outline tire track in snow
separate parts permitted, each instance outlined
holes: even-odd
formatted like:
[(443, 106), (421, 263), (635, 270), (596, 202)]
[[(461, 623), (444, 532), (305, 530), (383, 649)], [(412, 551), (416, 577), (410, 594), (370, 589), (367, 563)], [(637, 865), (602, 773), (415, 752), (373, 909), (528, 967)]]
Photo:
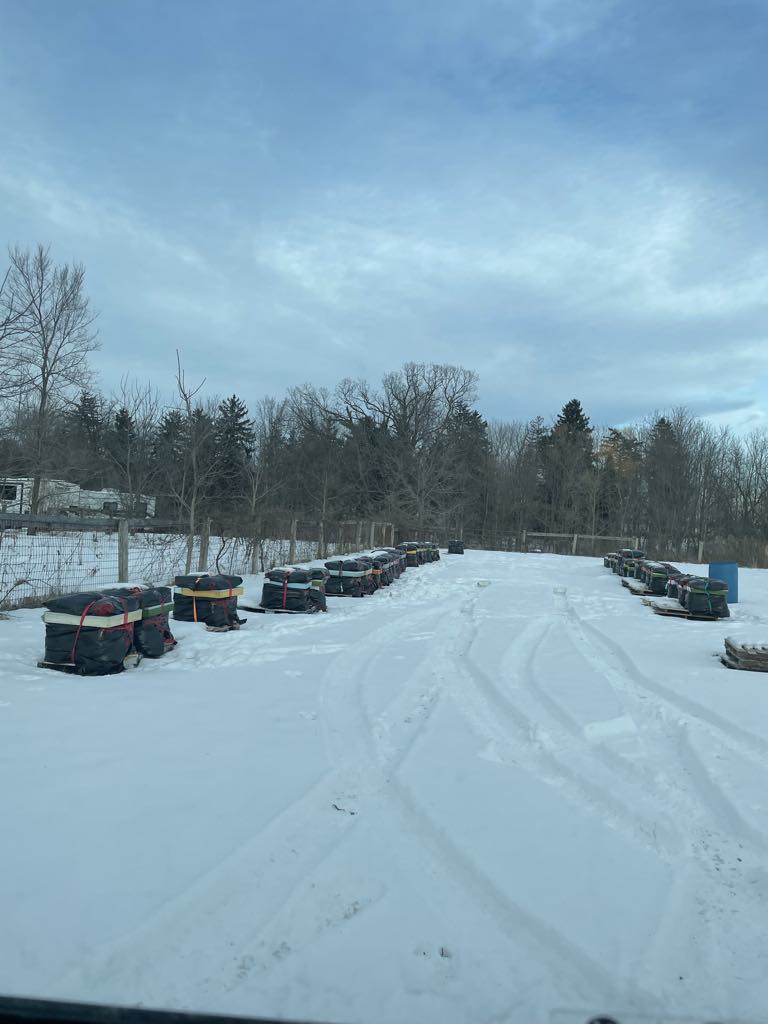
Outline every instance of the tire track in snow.
[[(98, 952), (61, 977), (53, 988), (59, 994), (93, 992), (116, 977), (135, 985), (134, 991), (140, 990), (140, 981), (154, 965), (170, 955), (188, 955), (189, 938), (197, 932), (201, 923), (226, 917), (226, 912), (242, 903), (244, 893), (258, 891), (260, 895), (258, 911), (261, 920), (274, 920), (302, 880), (318, 870), (345, 840), (360, 818), (340, 814), (332, 808), (340, 794), (355, 788), (365, 792), (375, 787), (381, 770), (373, 743), (368, 740), (368, 725), (361, 704), (356, 725), (347, 718), (343, 742), (333, 746), (332, 765), (317, 782), (220, 861), (152, 911), (144, 920), (101, 946)], [(324, 674), (324, 681), (349, 674), (351, 649), (355, 651), (359, 670), (376, 652), (376, 643), (392, 640), (403, 627), (400, 621), (375, 628), (354, 645), (336, 656)], [(408, 621), (412, 623), (439, 617), (442, 613), (431, 606)], [(276, 879), (273, 865), (279, 857), (288, 868)], [(311, 836), (311, 849), (295, 852), (305, 846), (306, 837)], [(231, 947), (221, 951), (231, 960)], [(365, 738), (362, 747), (354, 736)], [(269, 885), (260, 885), (261, 879), (269, 879)]]
[(762, 768), (768, 770), (768, 741), (718, 714), (714, 711), (648, 677), (625, 650), (608, 635), (582, 617), (571, 603), (567, 602), (567, 614), (570, 620), (610, 653), (636, 685), (674, 710), (691, 716), (695, 722), (743, 756), (756, 763)]
[[(697, 942), (707, 973), (721, 969), (722, 955), (718, 933), (727, 899), (734, 897), (734, 882), (741, 869), (733, 870), (746, 860), (742, 855), (744, 843), (732, 842), (730, 866), (721, 854), (716, 841), (721, 830), (734, 822), (726, 800), (725, 809), (717, 803), (714, 810), (715, 827), (708, 829), (703, 823), (697, 832), (697, 845), (691, 846), (690, 835), (672, 823), (676, 849), (667, 848), (667, 858), (675, 869), (675, 891), (683, 906), (687, 894), (698, 908), (698, 927), (696, 917), (692, 918), (690, 928), (692, 940)], [(555, 623), (550, 618), (546, 633), (530, 646), (521, 666), (520, 675), (533, 690), (543, 693), (543, 688), (537, 678), (536, 657)], [(631, 761), (620, 772), (621, 778), (631, 783), (632, 795), (624, 794), (628, 807), (635, 811), (639, 792), (645, 798), (647, 794), (640, 787), (647, 786), (646, 774), (637, 770)], [(688, 822), (701, 818), (700, 807), (686, 790), (675, 786), (675, 793), (681, 795), (681, 820)], [(661, 951), (658, 944), (665, 940), (660, 935), (650, 943), (641, 961), (648, 963), (667, 954), (677, 955), (679, 941)], [(569, 734), (576, 738), (576, 725), (565, 711), (554, 719), (565, 728), (572, 723), (575, 727)], [(670, 792), (670, 784), (667, 780), (667, 786), (653, 786), (662, 807)], [(495, 685), (485, 672), (475, 665), (475, 674), (492, 689)], [(651, 734), (655, 735), (667, 725), (664, 719), (651, 721)], [(750, 924), (752, 949), (759, 949), (759, 937), (754, 925)], [(753, 876), (746, 881), (759, 885), (762, 877), (760, 868), (752, 868)], [(586, 663), (591, 663), (601, 675), (605, 675), (605, 666), (588, 657)], [(523, 712), (520, 706), (512, 705), (514, 721), (518, 721)], [(647, 709), (641, 705), (634, 717), (647, 718)], [(682, 862), (679, 852), (688, 854)], [(669, 760), (669, 750), (661, 760)], [(596, 752), (588, 745), (587, 754)], [(499, 691), (502, 701), (508, 697)], [(613, 768), (612, 757), (606, 762)], [(470, 651), (474, 640), (472, 636), (469, 645)], [(665, 808), (662, 816), (669, 818)], [(622, 697), (630, 696), (622, 690)], [(690, 757), (696, 757), (690, 748)], [(705, 805), (711, 811), (711, 803)], [(562, 611), (558, 618), (562, 622)]]
[[(690, 926), (691, 940), (697, 942), (707, 974), (721, 970), (723, 955), (719, 934), (728, 900), (734, 897), (737, 875), (758, 893), (766, 891), (764, 875), (757, 856), (753, 867), (742, 872), (744, 843), (731, 842), (729, 859), (723, 856), (716, 839), (731, 816), (719, 807), (715, 811), (716, 827), (711, 829), (702, 826), (697, 834), (698, 845), (693, 848), (685, 831), (670, 822), (675, 842), (663, 851), (656, 849), (656, 842), (648, 845), (670, 862), (675, 871), (677, 894), (695, 894), (694, 905), (698, 907), (698, 927), (694, 916)], [(519, 705), (512, 704), (483, 669), (472, 662), (471, 651), (477, 629), (468, 637), (467, 650), (470, 656), (465, 664), (484, 691), (499, 698), (495, 705), (502, 711), (508, 702), (507, 712), (512, 725), (521, 724), (524, 713)], [(535, 659), (554, 623), (548, 616), (545, 629), (522, 647), (526, 654), (522, 660), (521, 673), (524, 679), (536, 681)], [(614, 799), (602, 800), (592, 784), (582, 778), (588, 796), (587, 809), (601, 813), (601, 804), (608, 816), (614, 805)], [(751, 957), (760, 947), (760, 930), (751, 920), (744, 926), (750, 937), (742, 946), (740, 941), (734, 944)], [(671, 948), (659, 950), (658, 943), (664, 941), (661, 936), (650, 943), (642, 958), (645, 963), (665, 954), (678, 955), (679, 931), (678, 939)], [(621, 773), (633, 783), (634, 793), (626, 807), (636, 814), (638, 788), (645, 784), (644, 773), (636, 774), (630, 763), (628, 772)], [(684, 790), (686, 815), (683, 820), (690, 821), (691, 807), (699, 809)], [(732, 949), (728, 951), (734, 970), (738, 974), (738, 956)], [(667, 790), (657, 788), (659, 802), (663, 805)], [(564, 791), (578, 803), (580, 791)], [(521, 650), (514, 651), (514, 658), (520, 660)], [(609, 818), (608, 823), (616, 827), (617, 821)], [(658, 730), (662, 723), (654, 722), (653, 727)], [(574, 774), (568, 766), (566, 776)], [(680, 853), (688, 856), (681, 862)]]
[[(568, 601), (566, 619), (568, 630), (586, 656), (613, 687), (632, 700), (636, 713), (649, 723), (649, 732), (667, 742), (662, 752), (661, 764), (677, 763), (678, 769), (673, 776), (667, 771), (657, 770), (668, 792), (678, 803), (687, 820), (695, 819), (726, 836), (737, 835), (743, 844), (751, 846), (758, 856), (768, 851), (768, 838), (745, 820), (732, 802), (714, 781), (690, 743), (688, 732), (690, 723), (679, 719), (679, 709), (664, 697), (656, 695), (656, 687), (651, 685), (625, 652), (612, 642), (608, 643), (601, 632), (586, 624)], [(690, 780), (694, 794), (675, 780), (682, 775)], [(718, 736), (728, 746), (733, 746), (733, 738)], [(690, 724), (697, 726), (695, 718)]]
[[(411, 700), (407, 687), (414, 676), (419, 677), (421, 665), (430, 652), (427, 647), (420, 649), (416, 660), (410, 663), (396, 695), (388, 702), (388, 710), (396, 706), (416, 725), (406, 746), (383, 751), (365, 706), (364, 693), (374, 669), (381, 671), (381, 656), (387, 653), (389, 644), (403, 637), (404, 627), (402, 617), (375, 629), (348, 647), (326, 668), (321, 681), (321, 721), (329, 760), (339, 762), (339, 770), (334, 775), (336, 787), (333, 803), (342, 804), (350, 814), (344, 838), (348, 840), (365, 830), (382, 831), (375, 818), (381, 791), (405, 756), (430, 716), (437, 698), (434, 687), (419, 686), (419, 694)], [(278, 898), (268, 915), (261, 916), (259, 926), (250, 930), (240, 941), (244, 949), (253, 951), (254, 968), (248, 971), (248, 977), (262, 977), (277, 967), (281, 958), (259, 957), (259, 951), (276, 941), (283, 930), (281, 920), (293, 906), (311, 897), (312, 880), (328, 858), (324, 858), (311, 869), (291, 872), (291, 878), (283, 882)], [(322, 937), (328, 925), (312, 925), (304, 921), (299, 932), (291, 936), (291, 952), (300, 952)], [(408, 615), (407, 630), (414, 633), (439, 622), (444, 611), (431, 605)], [(369, 906), (380, 897), (375, 895), (358, 898), (351, 902), (361, 908)], [(237, 975), (230, 979), (228, 987), (233, 988), (246, 979)], [(379, 845), (387, 840), (386, 834), (378, 834)]]
[[(649, 728), (640, 734), (640, 741), (648, 746), (648, 735), (653, 737), (666, 736), (672, 749), (676, 751), (681, 774), (687, 774), (713, 820), (713, 826), (740, 836), (758, 850), (768, 849), (764, 836), (746, 822), (708, 774), (688, 740), (684, 725), (672, 722), (663, 715), (651, 715), (646, 701), (641, 700), (635, 691), (616, 684), (616, 680), (611, 678), (612, 667), (599, 657), (585, 637), (575, 635), (568, 611), (568, 603), (565, 599), (561, 605), (567, 632), (575, 651), (611, 685), (629, 717), (635, 720), (649, 722)], [(678, 808), (678, 820), (690, 821), (692, 813), (701, 818), (701, 807), (685, 788), (674, 782), (674, 777), (657, 769), (654, 775), (638, 767), (636, 763), (611, 750), (587, 743), (581, 728), (543, 687), (536, 669), (534, 651), (523, 677), (541, 709), (548, 713), (568, 731), (583, 752), (602, 762), (604, 766), (635, 790), (628, 800), (635, 809), (652, 794), (662, 806), (669, 804), (671, 797)], [(658, 818), (666, 820), (668, 834), (676, 834), (679, 838), (675, 845), (679, 849), (685, 834), (667, 814), (667, 809), (654, 811)], [(656, 758), (649, 747), (645, 760), (649, 764), (662, 763), (669, 758)]]
[[(409, 673), (396, 697), (389, 704), (386, 715), (399, 718), (404, 712), (420, 710), (414, 726), (393, 745), (392, 730), (380, 730), (367, 716), (359, 693), (366, 684), (366, 668), (359, 663), (360, 656), (370, 663), (370, 648), (367, 643), (359, 644), (345, 656), (345, 664), (354, 670), (347, 677), (358, 694), (350, 693), (348, 687), (335, 686), (333, 704), (325, 709), (338, 712), (340, 718), (330, 737), (343, 737), (351, 731), (367, 731), (360, 741), (367, 751), (375, 753), (380, 773), (377, 786), (368, 793), (371, 815), (365, 813), (366, 801), (359, 803), (358, 826), (371, 828), (381, 843), (390, 847), (393, 856), (410, 864), (414, 856), (407, 849), (414, 846), (431, 878), (445, 877), (456, 898), (457, 889), (468, 913), (481, 913), (486, 929), (493, 928), (501, 941), (534, 948), (541, 963), (548, 964), (550, 975), (569, 978), (574, 994), (590, 1000), (616, 991), (615, 981), (599, 964), (555, 929), (520, 906), (452, 841), (434, 820), (398, 772), (416, 743), (422, 739), (443, 687), (456, 676), (456, 660), (444, 652), (461, 630), (461, 613), (445, 616), (442, 608), (437, 613), (446, 644), (437, 636), (429, 651), (430, 663), (425, 672), (438, 683), (426, 688), (431, 695), (425, 707), (422, 672)], [(389, 631), (402, 636), (402, 622), (376, 632), (381, 641)], [(274, 924), (274, 920), (249, 939), (258, 945)], [(435, 615), (434, 611), (419, 617), (419, 625)], [(639, 993), (646, 1007), (652, 998), (646, 993)], [(288, 895), (287, 903), (300, 897), (299, 890)], [(299, 888), (306, 888), (309, 879), (303, 879)]]
[[(449, 875), (486, 913), (506, 940), (518, 946), (523, 935), (526, 947), (535, 949), (540, 962), (548, 964), (550, 976), (569, 978), (575, 996), (590, 1000), (609, 1000), (620, 993), (614, 978), (595, 960), (555, 928), (525, 909), (491, 878), (434, 820), (428, 810), (401, 776), (395, 772), (391, 776), (389, 792), (396, 796), (399, 814), (410, 834), (415, 835), (440, 870)], [(471, 684), (471, 676), (460, 663), (461, 653), (454, 651), (454, 658), (442, 652), (433, 663), (434, 670), (441, 671), (449, 679), (460, 675)], [(624, 990), (621, 997), (639, 999), (645, 1007), (656, 1005), (655, 997), (636, 988), (630, 996)], [(445, 622), (453, 641), (461, 633), (464, 620), (453, 616)], [(546, 632), (537, 624), (529, 629), (534, 638), (533, 643), (540, 643)], [(477, 723), (478, 708), (470, 709), (470, 721)], [(480, 712), (481, 720), (487, 721), (486, 713)], [(493, 741), (501, 739), (494, 730)], [(456, 699), (455, 686), (450, 695)], [(410, 750), (421, 734), (409, 745)], [(459, 614), (467, 611), (464, 605)]]
[[(555, 749), (555, 740), (562, 731), (557, 724), (545, 730), (501, 689), (477, 663), (471, 653), (478, 628), (475, 623), (463, 640), (461, 653), (457, 659), (471, 687), (462, 689), (459, 699), (469, 720), (486, 723), (489, 740), (500, 745), (520, 767), (541, 780), (560, 789), (568, 800), (658, 856), (671, 862), (683, 845), (675, 824), (663, 822), (657, 815), (644, 822), (638, 811), (639, 804), (645, 800), (641, 793), (637, 802), (629, 804), (594, 779), (594, 771), (580, 771)], [(533, 674), (536, 655), (549, 633), (553, 620), (552, 615), (545, 615), (524, 629), (508, 648), (507, 655), (519, 664), (521, 675), (526, 678)], [(499, 715), (506, 724), (506, 730), (489, 724)], [(593, 749), (581, 738), (588, 757), (593, 756)], [(567, 736), (559, 745), (567, 748), (572, 740)], [(473, 692), (475, 696), (468, 707), (468, 694)], [(496, 716), (487, 709), (492, 704)], [(516, 744), (512, 744), (511, 736), (515, 736)], [(479, 712), (478, 705), (486, 707)]]
[[(631, 697), (657, 734), (665, 743), (660, 752), (660, 764), (677, 764), (676, 776), (691, 780), (692, 791), (680, 785), (668, 770), (659, 773), (679, 807), (687, 824), (689, 857), (701, 878), (697, 899), (699, 914), (709, 933), (707, 949), (702, 951), (716, 977), (724, 974), (723, 961), (730, 960), (727, 974), (738, 976), (753, 957), (758, 957), (764, 939), (762, 923), (758, 926), (754, 920), (763, 920), (768, 912), (768, 873), (765, 868), (766, 837), (743, 819), (735, 806), (715, 783), (689, 741), (689, 724), (711, 731), (709, 720), (697, 715), (688, 723), (670, 720), (669, 713), (679, 715), (678, 703), (666, 699), (667, 688), (649, 681), (626, 653), (599, 630), (586, 623), (565, 599), (569, 628), (598, 669), (613, 686)], [(721, 940), (724, 924), (739, 908), (739, 926), (731, 929), (727, 946)], [(725, 745), (742, 744), (742, 740), (718, 729), (715, 734)], [(753, 758), (758, 752), (751, 743), (749, 748)]]
[[(453, 894), (451, 907), (452, 917), (460, 909), (462, 922), (477, 922), (477, 931), (484, 934), (499, 923), (496, 908), (503, 896), (494, 890), (494, 899), (477, 902), (477, 883), (467, 891), (465, 874), (461, 870), (457, 873), (454, 860), (445, 856), (445, 843), (438, 843), (437, 849), (425, 839), (424, 822), (418, 815), (416, 820), (403, 814), (398, 771), (423, 733), (438, 702), (446, 676), (434, 662), (434, 651), (440, 644), (435, 642), (410, 669), (396, 695), (375, 723), (366, 713), (360, 693), (367, 684), (371, 661), (370, 645), (366, 639), (356, 644), (344, 657), (344, 665), (352, 671), (338, 678), (341, 685), (332, 686), (333, 700), (326, 703), (326, 712), (339, 714), (335, 727), (329, 730), (331, 748), (351, 730), (365, 733), (360, 742), (373, 755), (378, 766), (378, 784), (358, 804), (357, 828), (371, 831), (377, 846), (389, 850), (390, 857), (401, 864), (403, 874), (412, 874), (414, 860), (421, 863), (423, 884), (434, 886), (438, 895), (446, 892), (446, 881)], [(444, 609), (431, 609), (408, 621), (408, 629), (423, 628), (426, 621), (434, 619), (445, 627)], [(292, 937), (292, 948), (304, 948), (322, 935), (322, 929), (312, 928), (311, 933)], [(513, 938), (519, 945), (521, 928), (525, 929), (520, 919), (511, 931), (507, 919), (499, 930), (499, 940)], [(251, 945), (260, 945), (277, 924), (277, 914), (248, 940)], [(377, 631), (377, 639), (403, 637), (403, 623), (398, 621)], [(300, 900), (312, 882), (304, 877), (294, 891), (288, 894), (283, 909)], [(510, 986), (509, 965), (502, 971), (488, 967), (498, 986)], [(399, 729), (396, 737), (391, 726), (381, 726), (384, 717), (410, 726), (407, 730)], [(267, 962), (258, 973), (262, 976), (275, 965)], [(442, 897), (434, 901), (443, 913)], [(428, 656), (431, 662), (425, 669), (421, 666)], [(426, 687), (423, 678), (430, 677)]]

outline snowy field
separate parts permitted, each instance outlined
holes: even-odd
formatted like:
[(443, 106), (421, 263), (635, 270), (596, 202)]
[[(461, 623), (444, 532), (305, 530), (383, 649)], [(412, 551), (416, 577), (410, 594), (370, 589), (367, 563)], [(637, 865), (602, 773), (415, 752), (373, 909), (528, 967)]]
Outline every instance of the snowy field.
[(768, 993), (768, 676), (727, 670), (715, 659), (726, 635), (768, 638), (768, 571), (741, 571), (741, 602), (726, 623), (687, 622), (655, 616), (595, 559), (471, 552), (409, 571), (395, 585), (365, 600), (331, 599), (327, 616), (250, 616), (240, 633), (211, 634), (192, 624), (174, 624), (181, 643), (171, 655), (116, 677), (81, 679), (36, 669), (44, 635), (39, 611), (17, 611), (0, 624), (0, 992), (346, 1022), (545, 1022), (554, 1008), (764, 1020)]

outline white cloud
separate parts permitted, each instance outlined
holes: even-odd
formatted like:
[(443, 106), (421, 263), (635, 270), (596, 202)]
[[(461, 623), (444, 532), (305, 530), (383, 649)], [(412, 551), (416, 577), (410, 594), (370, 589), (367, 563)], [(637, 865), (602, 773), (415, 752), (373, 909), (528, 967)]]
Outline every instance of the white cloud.
[(456, 190), (436, 200), (435, 195), (393, 205), (335, 196), (332, 208), (261, 233), (253, 248), (255, 259), (303, 291), (307, 300), (338, 308), (371, 303), (379, 309), (398, 299), (439, 302), (440, 293), (478, 286), (497, 291), (497, 302), (507, 289), (580, 316), (600, 319), (626, 317), (645, 323), (656, 320), (698, 321), (758, 311), (768, 303), (768, 248), (758, 241), (744, 246), (744, 232), (750, 229), (753, 212), (745, 208), (740, 223), (729, 223), (727, 197), (696, 182), (660, 179), (659, 175), (641, 174), (633, 178), (622, 177), (607, 185), (603, 178), (570, 194), (549, 177), (538, 194), (529, 189), (525, 204), (511, 203), (505, 196), (488, 193), (479, 202)]
[(75, 239), (84, 239), (105, 244), (125, 244), (146, 254), (152, 254), (200, 269), (206, 269), (206, 261), (195, 247), (172, 238), (157, 227), (147, 222), (140, 212), (113, 200), (97, 198), (90, 194), (72, 189), (39, 171), (35, 173), (0, 173), (0, 192), (16, 203), (22, 203), (31, 208), (37, 218), (64, 231)]

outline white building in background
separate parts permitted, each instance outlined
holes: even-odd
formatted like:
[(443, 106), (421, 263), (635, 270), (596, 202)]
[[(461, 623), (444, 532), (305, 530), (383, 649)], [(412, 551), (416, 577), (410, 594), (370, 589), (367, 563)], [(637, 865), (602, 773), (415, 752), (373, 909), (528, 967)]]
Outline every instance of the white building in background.
[[(115, 516), (127, 511), (137, 517), (151, 517), (155, 515), (156, 498), (142, 495), (138, 507), (133, 496), (110, 489), (98, 490), (86, 490), (68, 481), (47, 479), (41, 481), (38, 515), (58, 515)], [(31, 499), (33, 484), (32, 478), (0, 477), (0, 512), (17, 513), (29, 513), (31, 509)]]

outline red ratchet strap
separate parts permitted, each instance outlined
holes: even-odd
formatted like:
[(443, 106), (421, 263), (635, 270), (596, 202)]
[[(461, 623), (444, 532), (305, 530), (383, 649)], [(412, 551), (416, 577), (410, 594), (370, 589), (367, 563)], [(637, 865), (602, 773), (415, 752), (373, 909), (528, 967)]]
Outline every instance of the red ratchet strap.
[(123, 607), (124, 615), (123, 623), (120, 629), (126, 633), (126, 638), (125, 642), (126, 646), (126, 653), (129, 652), (133, 645), (134, 630), (133, 623), (129, 621), (128, 616), (129, 612), (126, 599), (120, 598), (119, 600)]
[(74, 663), (77, 645), (82, 628), (84, 620), (91, 608), (101, 598), (96, 598), (86, 606), (81, 615), (73, 645), (70, 654), (70, 663)]

